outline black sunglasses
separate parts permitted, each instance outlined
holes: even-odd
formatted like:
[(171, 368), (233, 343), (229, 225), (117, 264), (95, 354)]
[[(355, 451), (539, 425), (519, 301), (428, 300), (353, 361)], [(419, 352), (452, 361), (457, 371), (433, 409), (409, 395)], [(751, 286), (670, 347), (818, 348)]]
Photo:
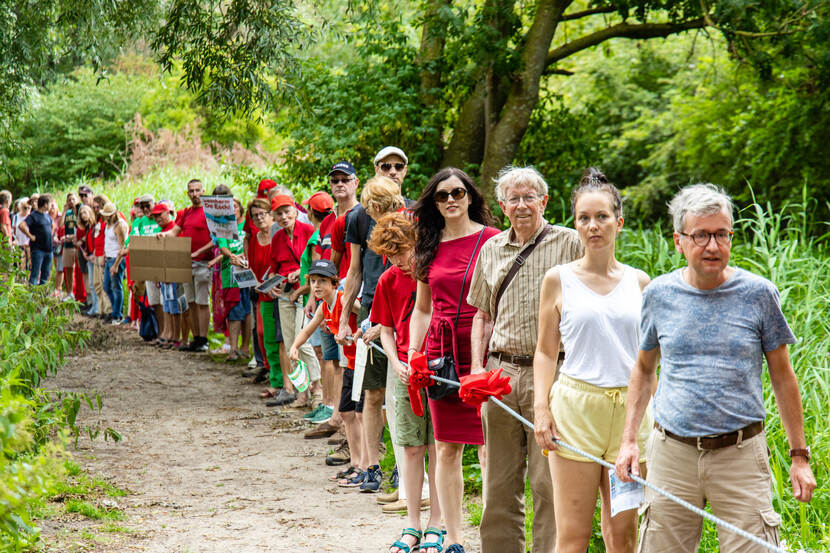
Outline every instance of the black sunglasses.
[(80, 196), (78, 197), (83, 198), (88, 196), (88, 194), (84, 193), (82, 193), (78, 195)]
[(402, 171), (406, 167), (406, 163), (381, 163), (380, 167), (382, 171), (387, 172), (391, 170), (394, 165), (395, 171)]
[(439, 191), (434, 194), (433, 199), (438, 203), (443, 203), (447, 202), (450, 196), (457, 201), (465, 197), (467, 193), (466, 188), (462, 187), (457, 187), (449, 192), (445, 191)]
[(339, 183), (345, 184), (352, 181), (354, 177), (350, 177), (348, 178), (331, 178), (330, 181), (331, 184), (341, 184)]

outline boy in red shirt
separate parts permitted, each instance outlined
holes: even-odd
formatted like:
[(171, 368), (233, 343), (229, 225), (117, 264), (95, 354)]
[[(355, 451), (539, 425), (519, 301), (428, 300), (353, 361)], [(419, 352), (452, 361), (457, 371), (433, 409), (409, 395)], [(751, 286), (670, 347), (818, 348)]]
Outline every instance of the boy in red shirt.
[[(421, 418), (412, 412), (408, 391), (409, 368), (400, 362), (408, 358), (410, 316), (414, 308), (417, 284), (413, 277), (413, 251), (416, 238), (415, 224), (412, 217), (396, 211), (380, 218), (370, 236), (368, 246), (377, 254), (384, 257), (394, 265), (381, 275), (377, 284), (370, 317), (371, 323), (381, 325), (380, 339), (391, 365), (398, 377), (394, 387), (396, 429), (392, 437), (396, 445), (403, 446), (405, 452), (400, 472), (400, 478), (406, 492), (406, 504), (409, 527), (392, 546), (401, 549), (402, 544), (412, 548), (421, 536), (420, 512), (424, 470), (425, 452), (429, 452), (429, 477), (430, 499), (437, 499), (434, 472), (437, 458), (430, 414), (425, 390), (420, 390), (424, 414)], [(441, 518), (440, 508), (437, 500), (432, 502), (427, 527), (423, 534), (421, 549), (427, 549), (429, 543), (440, 543), (441, 533), (439, 529)]]
[[(314, 226), (297, 220), (297, 211), (292, 197), (278, 193), (271, 201), (272, 214), (275, 221), (281, 228), (273, 236), (271, 243), (271, 275), (278, 274), (286, 277), (287, 287), (275, 287), (269, 294), (278, 300), (278, 309), (283, 340), (285, 344), (293, 343), (302, 326), (304, 318), (303, 309), (296, 304), (300, 296), (299, 278), (300, 274), (300, 259), (314, 230)], [(303, 344), (299, 349), (299, 354), (307, 368), (311, 382), (310, 393), (315, 397), (321, 396), (321, 373), (320, 366), (311, 344)], [(297, 399), (296, 406), (301, 407), (311, 403), (307, 392), (303, 392)], [(287, 373), (293, 371), (297, 363), (292, 363), (290, 369), (286, 368)], [(286, 404), (294, 399), (286, 398)], [(279, 403), (271, 401), (272, 406)]]
[[(356, 487), (362, 483), (368, 463), (362, 427), (363, 393), (359, 402), (354, 402), (351, 397), (353, 386), (356, 348), (355, 341), (358, 337), (356, 314), (360, 306), (356, 302), (349, 314), (348, 323), (354, 338), (341, 344), (348, 364), (343, 376), (339, 409), (345, 428), (346, 436), (349, 447), (352, 467), (343, 473), (345, 478), (340, 484), (344, 487)], [(306, 343), (318, 326), (324, 324), (332, 334), (337, 334), (343, 314), (342, 303), (343, 291), (337, 290), (340, 282), (335, 265), (331, 261), (322, 259), (312, 262), (307, 275), (312, 294), (319, 303), (312, 320), (296, 335), (289, 352), (289, 357), (294, 364), (300, 359), (300, 347)]]

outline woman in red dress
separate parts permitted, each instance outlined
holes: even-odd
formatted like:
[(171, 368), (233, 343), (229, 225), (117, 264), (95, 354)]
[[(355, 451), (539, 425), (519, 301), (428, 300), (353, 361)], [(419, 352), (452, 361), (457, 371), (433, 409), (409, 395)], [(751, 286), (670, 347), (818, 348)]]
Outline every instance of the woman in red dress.
[[(415, 307), (411, 316), (409, 357), (422, 349), (425, 340), (426, 357), (431, 361), (452, 355), (459, 378), (470, 373), (470, 335), (475, 308), (469, 305), (466, 300), (476, 260), (483, 243), (500, 231), (492, 227), (493, 219), (480, 192), (467, 174), (457, 168), (445, 168), (436, 174), (427, 185), (413, 210), (418, 221), (418, 236), (415, 248), (415, 275), (418, 281)], [(439, 502), (446, 526), (447, 541), (451, 544), (445, 551), (449, 553), (463, 553), (461, 529), (463, 488), (462, 459), (464, 444), (484, 444), (481, 421), (476, 408), (463, 404), (455, 391), (441, 399), (429, 399), (429, 407), (432, 414), (437, 455), (436, 480)], [(436, 553), (443, 542), (443, 533), (433, 528), (427, 528), (420, 547), (426, 553)]]

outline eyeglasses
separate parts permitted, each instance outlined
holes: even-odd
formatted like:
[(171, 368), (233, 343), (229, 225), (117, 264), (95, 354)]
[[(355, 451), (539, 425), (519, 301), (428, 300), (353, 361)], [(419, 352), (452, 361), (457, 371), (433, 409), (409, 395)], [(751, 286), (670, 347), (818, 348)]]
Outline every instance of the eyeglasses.
[(709, 243), (712, 237), (714, 237), (717, 243), (721, 245), (730, 245), (734, 231), (720, 230), (715, 232), (699, 231), (690, 234), (681, 232), (678, 234), (691, 238), (695, 244), (700, 247), (706, 247)]
[(456, 201), (460, 200), (466, 196), (467, 192), (466, 188), (462, 187), (457, 187), (449, 192), (445, 191), (438, 191), (433, 195), (434, 200), (438, 203), (443, 203), (447, 202), (450, 196)]
[(139, 207), (142, 209), (149, 209), (151, 208), (151, 204), (149, 203), (139, 203)]
[(330, 184), (334, 185), (337, 184), (345, 184), (351, 182), (354, 178), (355, 177), (351, 177), (347, 178), (333, 178), (329, 180)]
[(511, 206), (518, 206), (522, 201), (527, 205), (534, 203), (539, 200), (539, 196), (532, 194), (532, 195), (511, 197), (506, 199), (505, 203)]
[(251, 218), (254, 219), (263, 219), (267, 216), (267, 212), (259, 212), (257, 213), (251, 213)]
[(380, 165), (381, 171), (388, 172), (394, 167), (396, 171), (402, 171), (406, 167), (406, 163), (382, 163)]
[(80, 198), (84, 198), (88, 196), (88, 194), (83, 193), (79, 194), (79, 196)]

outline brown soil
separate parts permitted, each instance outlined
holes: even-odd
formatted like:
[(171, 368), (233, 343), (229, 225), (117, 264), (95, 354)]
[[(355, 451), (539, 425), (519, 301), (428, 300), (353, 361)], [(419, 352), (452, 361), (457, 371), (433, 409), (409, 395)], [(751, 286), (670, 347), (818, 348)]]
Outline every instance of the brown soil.
[[(100, 412), (81, 411), (78, 424), (112, 427), (124, 437), (120, 443), (82, 437), (73, 457), (91, 476), (103, 478), (131, 493), (115, 500), (126, 515), (115, 532), (102, 531), (103, 523), (72, 514), (41, 521), (45, 551), (169, 552), (197, 552), (386, 551), (407, 522), (403, 516), (382, 514), (373, 495), (339, 488), (327, 480), (337, 469), (323, 464), (330, 447), (322, 440), (304, 440), (302, 434), (310, 425), (301, 418), (302, 412), (266, 407), (257, 396), (261, 388), (240, 377), (240, 366), (215, 362), (204, 355), (165, 351), (144, 344), (133, 331), (98, 327), (94, 347), (68, 362), (58, 376), (45, 383), (48, 388), (102, 393), (104, 405)], [(467, 551), (477, 551), (477, 528), (466, 529)]]

